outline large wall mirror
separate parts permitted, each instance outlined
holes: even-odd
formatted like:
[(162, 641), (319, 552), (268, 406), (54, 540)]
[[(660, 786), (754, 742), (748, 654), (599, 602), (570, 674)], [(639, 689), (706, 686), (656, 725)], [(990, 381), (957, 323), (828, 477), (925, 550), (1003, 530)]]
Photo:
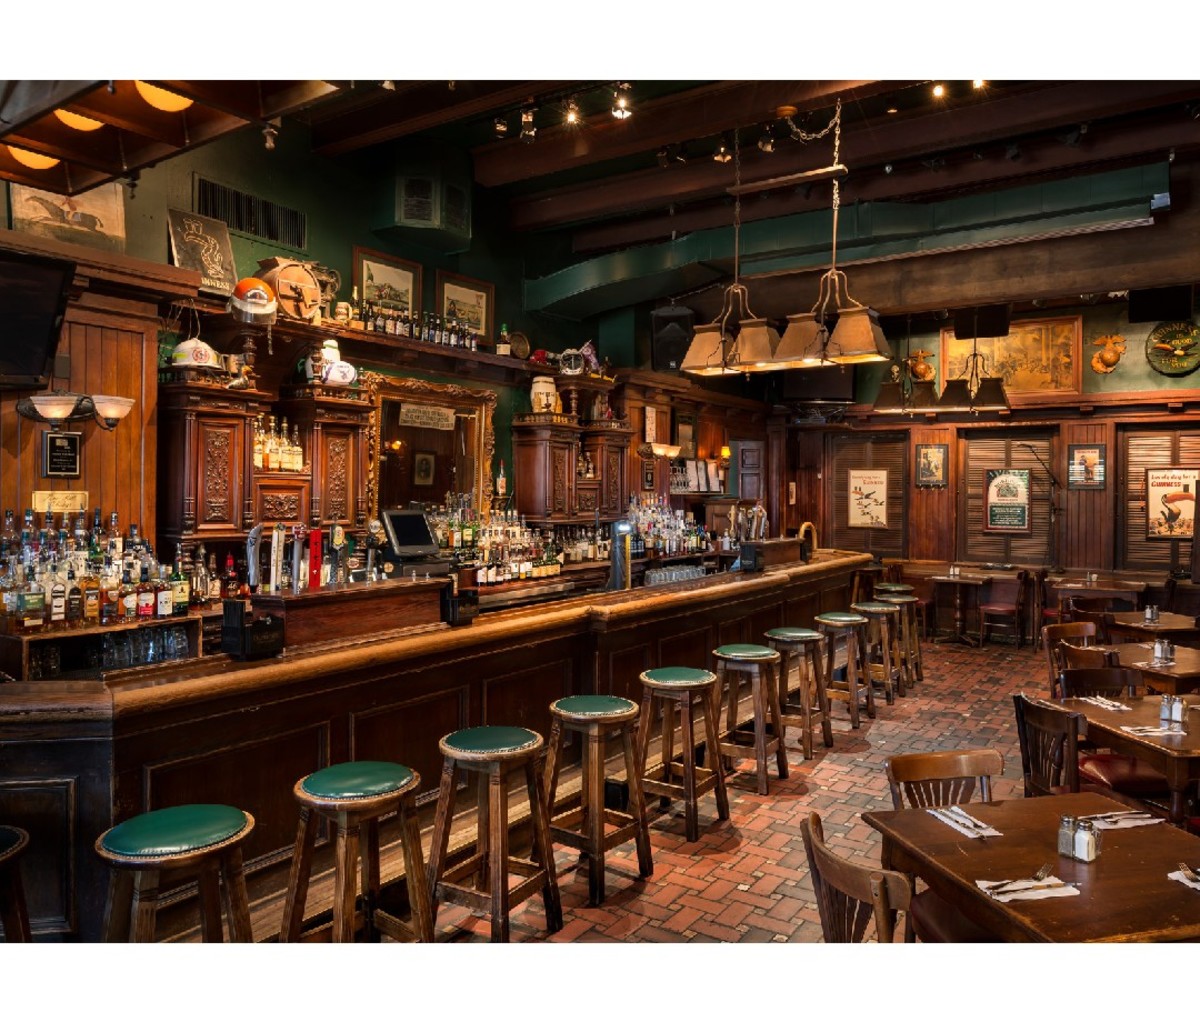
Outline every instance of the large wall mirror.
[(493, 419), (496, 400), (495, 392), (366, 372), (363, 382), (370, 388), (374, 404), (369, 441), (368, 506), (371, 517), (377, 517), (381, 508), (407, 508), (410, 504), (439, 505), (446, 503), (446, 494), (467, 494), (472, 506), (487, 515), (492, 501), (491, 465), (495, 446)]

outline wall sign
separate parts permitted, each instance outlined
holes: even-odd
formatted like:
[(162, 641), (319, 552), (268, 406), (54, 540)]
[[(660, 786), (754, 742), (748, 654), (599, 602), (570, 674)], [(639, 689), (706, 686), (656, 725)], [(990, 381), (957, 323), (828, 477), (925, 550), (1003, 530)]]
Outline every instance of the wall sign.
[(887, 528), (887, 498), (888, 476), (887, 470), (859, 470), (849, 469), (848, 474), (848, 484), (849, 496), (847, 525), (852, 528)]
[(196, 270), (201, 274), (200, 290), (226, 296), (232, 293), (237, 281), (237, 274), (227, 225), (222, 221), (189, 212), (168, 208), (167, 213), (172, 257), (176, 266)]
[(1068, 490), (1101, 490), (1105, 488), (1106, 444), (1093, 444), (1091, 445), (1068, 445)]
[(415, 403), (400, 404), (398, 425), (435, 429), (445, 431), (454, 429), (456, 424), (456, 412), (454, 408)]
[(983, 531), (989, 533), (1032, 534), (1032, 527), (1030, 508), (1030, 469), (1001, 468), (984, 470), (984, 514)]
[(1194, 534), (1195, 506), (1197, 482), (1200, 477), (1200, 468), (1170, 467), (1146, 470), (1147, 538), (1169, 540), (1192, 539)]
[(42, 473), (43, 477), (64, 478), (78, 478), (81, 474), (81, 455), (82, 433), (46, 430), (42, 434)]

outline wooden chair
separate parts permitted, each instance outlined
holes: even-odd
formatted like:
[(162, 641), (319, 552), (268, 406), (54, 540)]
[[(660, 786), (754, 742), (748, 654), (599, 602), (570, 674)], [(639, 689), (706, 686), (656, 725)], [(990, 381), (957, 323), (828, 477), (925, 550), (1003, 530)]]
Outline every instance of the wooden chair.
[(1010, 630), (1014, 633), (1017, 649), (1023, 645), (1024, 631), (1024, 612), (1028, 573), (1020, 569), (1013, 578), (1000, 578), (992, 581), (986, 600), (980, 602), (978, 610), (980, 646), (986, 643), (989, 628), (999, 627)]
[(1082, 714), (1030, 699), (1022, 693), (1014, 693), (1013, 697), (1021, 758), (1024, 793), (1025, 798), (1081, 791), (1078, 754), (1078, 735), (1086, 727)]
[(1059, 685), (1063, 698), (1068, 698), (1099, 695), (1114, 698), (1131, 697), (1137, 694), (1137, 690), (1142, 683), (1142, 674), (1136, 668), (1108, 667), (1078, 668), (1061, 670), (1059, 676)]
[(1057, 649), (1057, 658), (1060, 665), (1060, 672), (1064, 670), (1110, 668), (1120, 667), (1117, 655), (1114, 651), (1102, 647), (1088, 646), (1075, 646), (1060, 639)]
[(1032, 616), (1034, 632), (1035, 650), (1044, 644), (1043, 627), (1061, 624), (1057, 596), (1048, 580), (1048, 572), (1044, 569), (1038, 569), (1033, 578), (1033, 601)]
[[(880, 943), (894, 942), (898, 912), (909, 912), (913, 891), (913, 881), (902, 872), (856, 864), (840, 857), (826, 846), (820, 816), (814, 812), (801, 821), (802, 835), (810, 868), (810, 876), (819, 910), (824, 940), (829, 943), (860, 943), (866, 939), (870, 923), (874, 920), (876, 940)], [(911, 942), (916, 938), (912, 928), (904, 924), (904, 942)]]
[(1094, 622), (1066, 622), (1041, 626), (1040, 640), (1046, 654), (1049, 673), (1049, 690), (1051, 698), (1057, 698), (1058, 675), (1063, 666), (1059, 660), (1058, 644), (1063, 639), (1080, 640), (1080, 646), (1086, 639), (1094, 642), (1097, 630)]
[(896, 755), (887, 760), (886, 770), (894, 808), (919, 807), (935, 807), (970, 801), (978, 785), (981, 801), (991, 801), (991, 778), (1003, 773), (1003, 757), (997, 750), (986, 749), (950, 750)]
[(1096, 626), (1096, 639), (1099, 644), (1109, 644), (1112, 640), (1109, 630), (1112, 620), (1111, 612), (1101, 609), (1091, 609), (1080, 606), (1073, 598), (1069, 603), (1069, 612), (1071, 621), (1078, 622), (1090, 622)]

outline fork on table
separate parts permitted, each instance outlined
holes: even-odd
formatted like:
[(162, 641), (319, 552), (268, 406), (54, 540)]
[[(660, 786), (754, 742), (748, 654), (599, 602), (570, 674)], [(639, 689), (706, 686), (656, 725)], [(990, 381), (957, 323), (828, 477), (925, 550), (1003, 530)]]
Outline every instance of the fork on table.
[(1054, 866), (1050, 863), (1045, 863), (1030, 877), (1025, 880), (1017, 880), (1001, 881), (987, 885), (984, 890), (989, 894), (1003, 893), (1005, 889), (1026, 882), (1037, 883), (1046, 879), (1051, 873)]
[(1200, 875), (1193, 869), (1184, 862), (1179, 862), (1178, 865), (1180, 871), (1184, 878), (1191, 883), (1200, 884)]

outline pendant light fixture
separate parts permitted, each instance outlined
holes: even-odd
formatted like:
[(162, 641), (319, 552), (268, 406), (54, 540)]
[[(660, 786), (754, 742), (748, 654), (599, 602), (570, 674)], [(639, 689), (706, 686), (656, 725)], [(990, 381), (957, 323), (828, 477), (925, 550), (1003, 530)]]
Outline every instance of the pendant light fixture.
[(972, 353), (966, 357), (963, 376), (946, 382), (937, 406), (938, 411), (970, 412), (975, 413), (983, 411), (1008, 411), (1011, 407), (1001, 376), (986, 376), (986, 357), (978, 353), (978, 309), (975, 308), (972, 319)]

